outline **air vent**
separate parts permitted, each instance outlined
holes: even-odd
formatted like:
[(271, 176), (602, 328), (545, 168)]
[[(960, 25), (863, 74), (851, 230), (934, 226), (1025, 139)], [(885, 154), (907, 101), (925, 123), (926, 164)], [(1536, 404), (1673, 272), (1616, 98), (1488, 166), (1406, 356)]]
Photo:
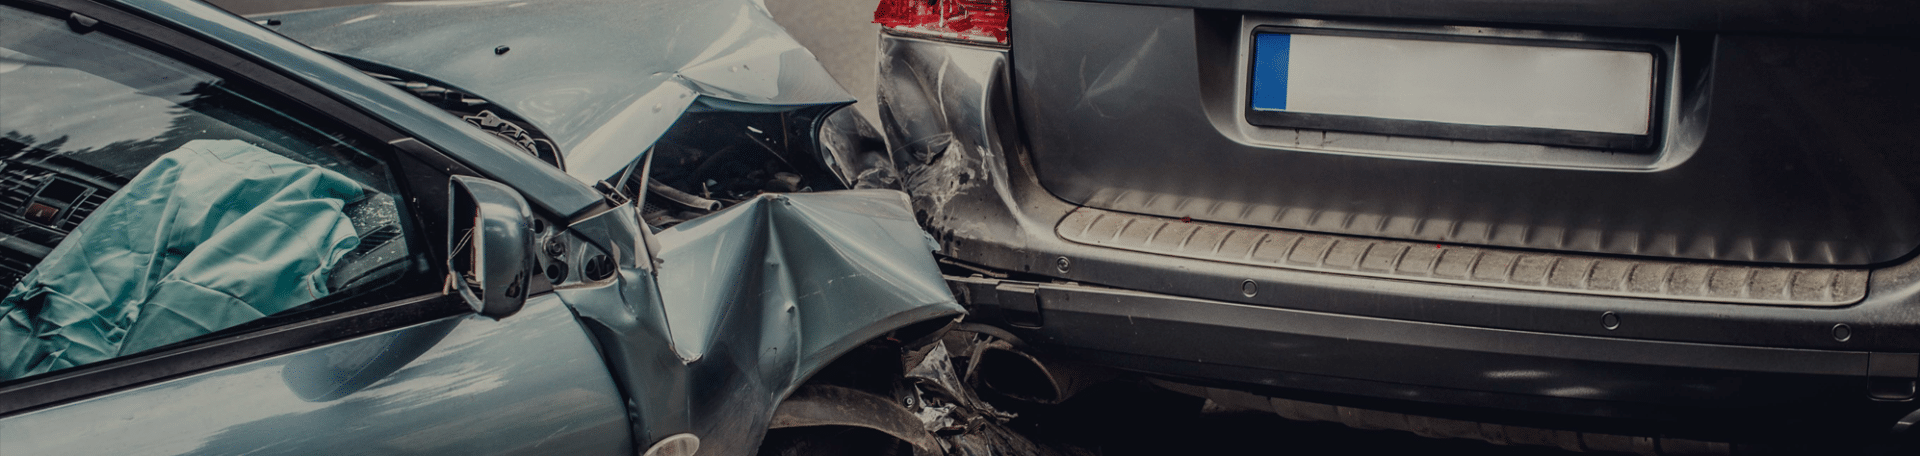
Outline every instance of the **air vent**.
[(73, 206), (72, 212), (59, 229), (66, 232), (70, 232), (76, 228), (106, 201), (108, 197), (104, 190), (97, 190)]
[(0, 166), (0, 211), (12, 214), (18, 214), (47, 173), (29, 166), (16, 163), (7, 163)]
[(26, 257), (10, 250), (0, 250), (0, 290), (10, 290), (35, 266), (22, 258)]

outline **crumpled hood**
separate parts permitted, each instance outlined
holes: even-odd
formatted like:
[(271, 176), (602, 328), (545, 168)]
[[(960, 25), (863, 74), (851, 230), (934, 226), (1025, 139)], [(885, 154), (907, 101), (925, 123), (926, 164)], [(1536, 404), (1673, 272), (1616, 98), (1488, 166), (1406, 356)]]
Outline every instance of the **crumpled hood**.
[[(832, 362), (864, 343), (920, 322), (949, 321), (966, 311), (952, 296), (931, 252), (935, 244), (918, 225), (902, 193), (873, 189), (761, 195), (708, 216), (658, 232), (660, 264), (651, 272), (643, 264), (623, 263), (617, 280), (559, 287), (555, 292), (569, 306), (595, 340), (622, 391), (627, 395), (635, 436), (644, 445), (682, 432), (700, 436), (699, 454), (752, 454), (781, 400)], [(624, 205), (571, 226), (582, 240), (608, 252), (632, 252), (646, 247), (623, 243), (639, 239), (640, 226), (633, 205)]]
[(804, 48), (775, 23), (759, 0), (451, 0), (361, 5), (262, 16), (282, 21), (271, 29), (314, 48), (429, 76), (503, 106), (551, 136), (562, 151), (570, 175), (587, 184), (607, 179), (640, 156), (687, 110), (775, 111), (804, 106), (851, 103), (855, 101)]

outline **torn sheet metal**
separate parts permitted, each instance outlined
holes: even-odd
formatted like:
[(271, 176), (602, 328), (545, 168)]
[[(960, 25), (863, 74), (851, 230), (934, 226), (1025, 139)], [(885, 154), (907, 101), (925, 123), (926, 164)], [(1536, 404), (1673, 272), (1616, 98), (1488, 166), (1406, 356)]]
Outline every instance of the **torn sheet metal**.
[[(908, 324), (956, 316), (964, 311), (950, 295), (931, 255), (932, 244), (911, 217), (901, 193), (884, 190), (857, 190), (819, 193), (764, 195), (658, 233), (660, 249), (657, 288), (640, 263), (624, 261), (616, 280), (557, 290), (595, 337), (627, 396), (641, 445), (683, 431), (700, 436), (702, 454), (749, 454), (767, 428), (775, 406), (800, 384), (831, 361), (859, 345)], [(610, 218), (602, 232), (645, 229), (627, 222), (613, 224)], [(630, 204), (605, 217), (634, 219)], [(608, 246), (631, 254), (644, 246)]]
[(971, 385), (962, 381), (952, 362), (953, 355), (946, 347), (945, 341), (934, 341), (919, 363), (908, 368), (905, 377), (909, 382), (911, 402), (916, 406), (910, 407), (925, 425), (927, 431), (948, 435), (973, 431), (988, 421), (1003, 423), (1015, 417), (1015, 414), (999, 410), (981, 399)]
[[(892, 162), (898, 167), (901, 188), (910, 194), (923, 223), (943, 239), (994, 239), (996, 243), (1017, 246), (1026, 245), (1027, 233), (1016, 228), (1022, 224), (984, 222), (988, 220), (1019, 220), (1026, 216), (1003, 208), (1021, 206), (1010, 200), (1006, 166), (1019, 160), (1005, 160), (1009, 151), (1002, 150), (1003, 138), (1016, 133), (1003, 129), (1011, 122), (998, 116), (1010, 113), (1007, 72), (1008, 60), (1006, 51), (950, 45), (918, 39), (881, 36), (878, 87), (880, 114)], [(946, 242), (947, 255), (957, 254), (955, 243)], [(1033, 221), (1034, 225), (1052, 226), (1054, 221)]]
[[(958, 456), (1024, 455), (1043, 456), (1081, 455), (1086, 453), (1072, 446), (1040, 445), (1008, 426), (1015, 414), (1000, 410), (981, 398), (974, 388), (979, 384), (971, 380), (963, 381), (955, 365), (958, 358), (977, 360), (978, 353), (950, 352), (946, 343), (958, 339), (950, 337), (909, 353), (906, 358), (920, 360), (908, 366), (904, 381), (896, 391), (896, 396), (917, 419), (925, 430), (933, 435), (944, 454)], [(978, 346), (960, 349), (967, 351), (977, 350)], [(989, 338), (975, 340), (999, 340)]]
[(104, 203), (0, 301), (0, 380), (18, 378), (131, 354), (217, 331), (292, 308), (328, 294), (327, 275), (335, 263), (360, 244), (360, 237), (342, 207), (364, 196), (362, 184), (331, 170), (301, 163), (238, 140), (194, 140), (162, 156)]
[(852, 388), (828, 385), (808, 385), (798, 389), (780, 405), (770, 426), (774, 429), (825, 426), (858, 427), (879, 431), (907, 443), (915, 456), (933, 456), (945, 454), (943, 447), (933, 434), (922, 429), (918, 418), (889, 398)]
[(568, 0), (562, 1), (452, 0), (361, 5), (270, 15), (281, 22), (272, 29), (317, 49), (427, 75), (511, 109), (554, 138), (566, 160), (569, 175), (587, 184), (608, 180), (634, 161), (687, 110), (773, 112), (804, 106), (847, 104), (855, 101), (806, 50), (773, 21), (763, 4), (753, 0)]
[(898, 173), (888, 152), (884, 137), (854, 109), (841, 109), (825, 119), (821, 126), (819, 135), (818, 160), (837, 177), (846, 188), (860, 189), (873, 188), (900, 189)]

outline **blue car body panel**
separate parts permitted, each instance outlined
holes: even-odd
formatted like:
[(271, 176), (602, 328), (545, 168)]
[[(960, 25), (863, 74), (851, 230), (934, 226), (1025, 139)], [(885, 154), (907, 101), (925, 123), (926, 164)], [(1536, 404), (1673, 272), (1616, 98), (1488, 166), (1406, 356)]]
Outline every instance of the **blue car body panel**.
[[(0, 454), (14, 455), (363, 454), (463, 454), (467, 455), (632, 454), (620, 397), (594, 349), (559, 299), (551, 295), (533, 297), (519, 314), (499, 320), (468, 314), (290, 353), (0, 419)], [(353, 385), (356, 371), (382, 368), (393, 369), (370, 385)], [(366, 387), (342, 396), (335, 388)]]
[(512, 110), (554, 138), (573, 177), (588, 185), (609, 178), (634, 161), (687, 110), (768, 111), (819, 105), (844, 105), (854, 101), (798, 42), (789, 37), (758, 1), (664, 0), (655, 1), (593, 0), (546, 2), (491, 0), (387, 3), (263, 15), (279, 22), (272, 29), (320, 50), (432, 76)]

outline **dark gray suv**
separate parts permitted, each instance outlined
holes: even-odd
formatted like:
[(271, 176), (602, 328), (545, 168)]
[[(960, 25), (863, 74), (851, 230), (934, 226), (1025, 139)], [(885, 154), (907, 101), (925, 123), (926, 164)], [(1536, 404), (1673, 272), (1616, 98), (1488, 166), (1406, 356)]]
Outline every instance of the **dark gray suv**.
[(880, 2), (879, 111), (895, 167), (923, 225), (940, 240), (949, 278), (975, 322), (995, 323), (1048, 356), (1122, 368), (1219, 404), (1431, 436), (1641, 453), (1734, 452), (1748, 443), (1825, 445), (1911, 434), (1920, 366), (1920, 90), (1911, 82), (1920, 65), (1920, 4), (1891, 1), (1644, 1), (945, 0)]

